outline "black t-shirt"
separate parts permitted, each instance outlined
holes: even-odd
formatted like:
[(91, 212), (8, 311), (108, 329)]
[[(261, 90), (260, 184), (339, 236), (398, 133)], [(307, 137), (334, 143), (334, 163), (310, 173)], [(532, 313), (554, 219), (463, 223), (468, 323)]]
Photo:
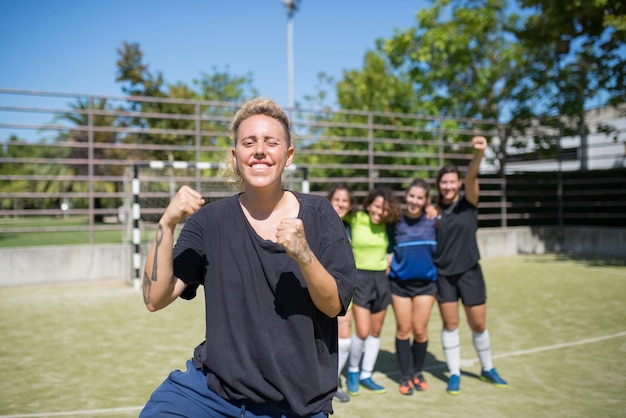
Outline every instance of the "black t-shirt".
[(473, 267), (480, 260), (480, 255), (476, 237), (478, 225), (478, 211), (477, 207), (468, 202), (464, 195), (455, 202), (442, 208), (441, 218), (437, 231), (437, 247), (434, 261), (440, 275), (449, 276), (463, 273)]
[[(182, 297), (193, 298), (198, 284), (204, 285), (206, 312), (206, 340), (195, 349), (194, 364), (206, 370), (209, 388), (228, 400), (250, 400), (257, 403), (286, 402), (296, 414), (305, 415), (321, 411), (332, 413), (332, 397), (337, 385), (337, 321), (318, 310), (312, 301), (297, 263), (276, 243), (262, 239), (247, 222), (236, 195), (204, 206), (187, 220), (174, 249), (174, 275), (188, 284)], [(351, 248), (343, 224), (328, 201), (319, 196), (294, 193), (300, 204), (299, 218), (303, 221), (308, 244), (316, 256), (337, 282), (344, 313), (352, 297), (356, 282), (356, 270)]]

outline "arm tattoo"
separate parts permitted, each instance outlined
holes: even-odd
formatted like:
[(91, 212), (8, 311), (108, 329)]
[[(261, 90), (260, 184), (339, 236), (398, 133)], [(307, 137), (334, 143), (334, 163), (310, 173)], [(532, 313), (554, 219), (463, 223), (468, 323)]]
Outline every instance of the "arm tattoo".
[(163, 238), (163, 227), (159, 223), (155, 238), (155, 247), (151, 277), (144, 271), (143, 286), (143, 294), (144, 302), (146, 305), (150, 303), (150, 292), (152, 281), (157, 281), (157, 270), (158, 250)]
[(162, 242), (163, 236), (163, 228), (161, 224), (158, 224), (158, 227), (155, 238), (155, 250), (154, 254), (153, 263), (152, 275), (151, 280), (156, 282), (157, 280), (157, 266), (158, 254), (159, 248)]
[(150, 278), (146, 272), (144, 272), (143, 281), (143, 296), (144, 302), (146, 305), (150, 304), (150, 294), (151, 282)]

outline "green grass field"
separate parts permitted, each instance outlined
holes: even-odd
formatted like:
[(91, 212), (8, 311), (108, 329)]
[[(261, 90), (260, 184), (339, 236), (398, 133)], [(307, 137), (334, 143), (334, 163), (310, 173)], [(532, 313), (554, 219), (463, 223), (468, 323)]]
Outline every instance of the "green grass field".
[[(335, 416), (369, 418), (406, 416), (455, 417), (626, 417), (626, 262), (622, 260), (584, 259), (558, 255), (487, 259), (482, 262), (488, 285), (488, 320), (495, 365), (511, 387), (499, 390), (477, 378), (480, 371), (464, 316), (461, 325), (462, 375), (460, 396), (449, 396), (445, 391), (447, 373), (440, 343), (441, 323), (437, 307), (433, 311), (430, 327), (430, 343), (425, 375), (431, 385), (428, 391), (405, 397), (397, 392), (398, 371), (394, 350), (395, 318), (390, 307), (383, 331), (381, 351), (375, 373), (376, 380), (388, 388), (387, 394), (377, 395), (361, 390), (361, 395), (344, 404), (335, 404)], [(200, 299), (189, 302), (180, 300), (161, 312), (149, 313), (143, 305), (141, 294), (121, 282), (0, 288), (0, 417), (135, 417), (151, 393), (174, 368), (183, 368), (194, 347), (203, 337), (203, 305)]]
[[(0, 248), (10, 248), (30, 246), (57, 245), (89, 244), (89, 230), (77, 231), (47, 231), (52, 227), (76, 227), (87, 228), (89, 224), (87, 216), (74, 216), (66, 218), (56, 217), (40, 216), (38, 217), (10, 218), (0, 219), (0, 227), (9, 229), (14, 228), (38, 228), (39, 232), (22, 232), (18, 230), (0, 233)], [(94, 240), (97, 244), (120, 243), (124, 242), (124, 233), (123, 228), (120, 224), (120, 230), (104, 230), (94, 231)]]

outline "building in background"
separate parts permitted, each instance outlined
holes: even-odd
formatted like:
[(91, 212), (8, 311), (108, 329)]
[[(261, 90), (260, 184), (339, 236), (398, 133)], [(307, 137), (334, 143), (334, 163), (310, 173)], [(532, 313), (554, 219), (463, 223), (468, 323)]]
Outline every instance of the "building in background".
[[(585, 122), (588, 128), (586, 157), (587, 161), (586, 167), (590, 170), (600, 170), (626, 167), (626, 103), (616, 107), (607, 106), (588, 110), (585, 115)], [(563, 171), (574, 171), (583, 169), (583, 154), (581, 136), (567, 136), (561, 138), (560, 144), (561, 150), (560, 157), (542, 158), (535, 148), (534, 141), (528, 141), (528, 147), (522, 150), (507, 146), (507, 155), (505, 167), (506, 174), (526, 172)], [(495, 173), (500, 165), (495, 157), (497, 152), (498, 140), (487, 153), (480, 170), (485, 173)]]

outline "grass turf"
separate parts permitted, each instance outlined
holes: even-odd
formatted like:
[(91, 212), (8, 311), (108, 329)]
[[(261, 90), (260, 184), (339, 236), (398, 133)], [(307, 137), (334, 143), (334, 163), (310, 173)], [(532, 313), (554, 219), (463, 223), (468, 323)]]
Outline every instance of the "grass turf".
[[(398, 370), (394, 349), (395, 327), (393, 311), (389, 308), (381, 339), (381, 347), (374, 378), (388, 389), (387, 394), (377, 395), (361, 389), (361, 395), (344, 404), (335, 403), (335, 416), (353, 418), (412, 416), (447, 417), (476, 416), (499, 417), (537, 416), (554, 417), (618, 417), (626, 415), (623, 393), (626, 388), (626, 311), (622, 306), (626, 296), (626, 263), (622, 260), (576, 259), (565, 256), (546, 255), (488, 259), (482, 262), (488, 288), (488, 326), (491, 336), (494, 362), (501, 375), (509, 381), (509, 389), (499, 389), (478, 379), (480, 371), (465, 318), (462, 313), (460, 327), (462, 364), (461, 395), (453, 397), (445, 393), (447, 374), (440, 342), (441, 323), (437, 308), (433, 309), (429, 330), (430, 339), (425, 374), (430, 390), (406, 397), (398, 393)], [(86, 416), (135, 417), (150, 394), (173, 369), (182, 368), (204, 333), (203, 300), (178, 301), (163, 311), (150, 314), (143, 305), (141, 295), (121, 282), (0, 288), (0, 394), (0, 416)]]
[[(10, 248), (31, 246), (89, 244), (89, 230), (69, 231), (50, 231), (46, 229), (57, 227), (76, 227), (87, 228), (89, 225), (87, 217), (81, 216), (74, 216), (66, 218), (42, 216), (38, 217), (10, 218), (0, 219), (0, 228), (7, 228), (7, 232), (0, 233), (0, 248)], [(94, 231), (94, 241), (99, 244), (118, 243), (124, 242), (124, 233), (123, 226), (117, 225), (119, 229), (113, 230), (100, 230)], [(24, 232), (17, 230), (12, 231), (11, 228), (38, 228), (39, 232)], [(104, 224), (96, 224), (99, 226)], [(110, 227), (113, 225), (106, 225)]]

